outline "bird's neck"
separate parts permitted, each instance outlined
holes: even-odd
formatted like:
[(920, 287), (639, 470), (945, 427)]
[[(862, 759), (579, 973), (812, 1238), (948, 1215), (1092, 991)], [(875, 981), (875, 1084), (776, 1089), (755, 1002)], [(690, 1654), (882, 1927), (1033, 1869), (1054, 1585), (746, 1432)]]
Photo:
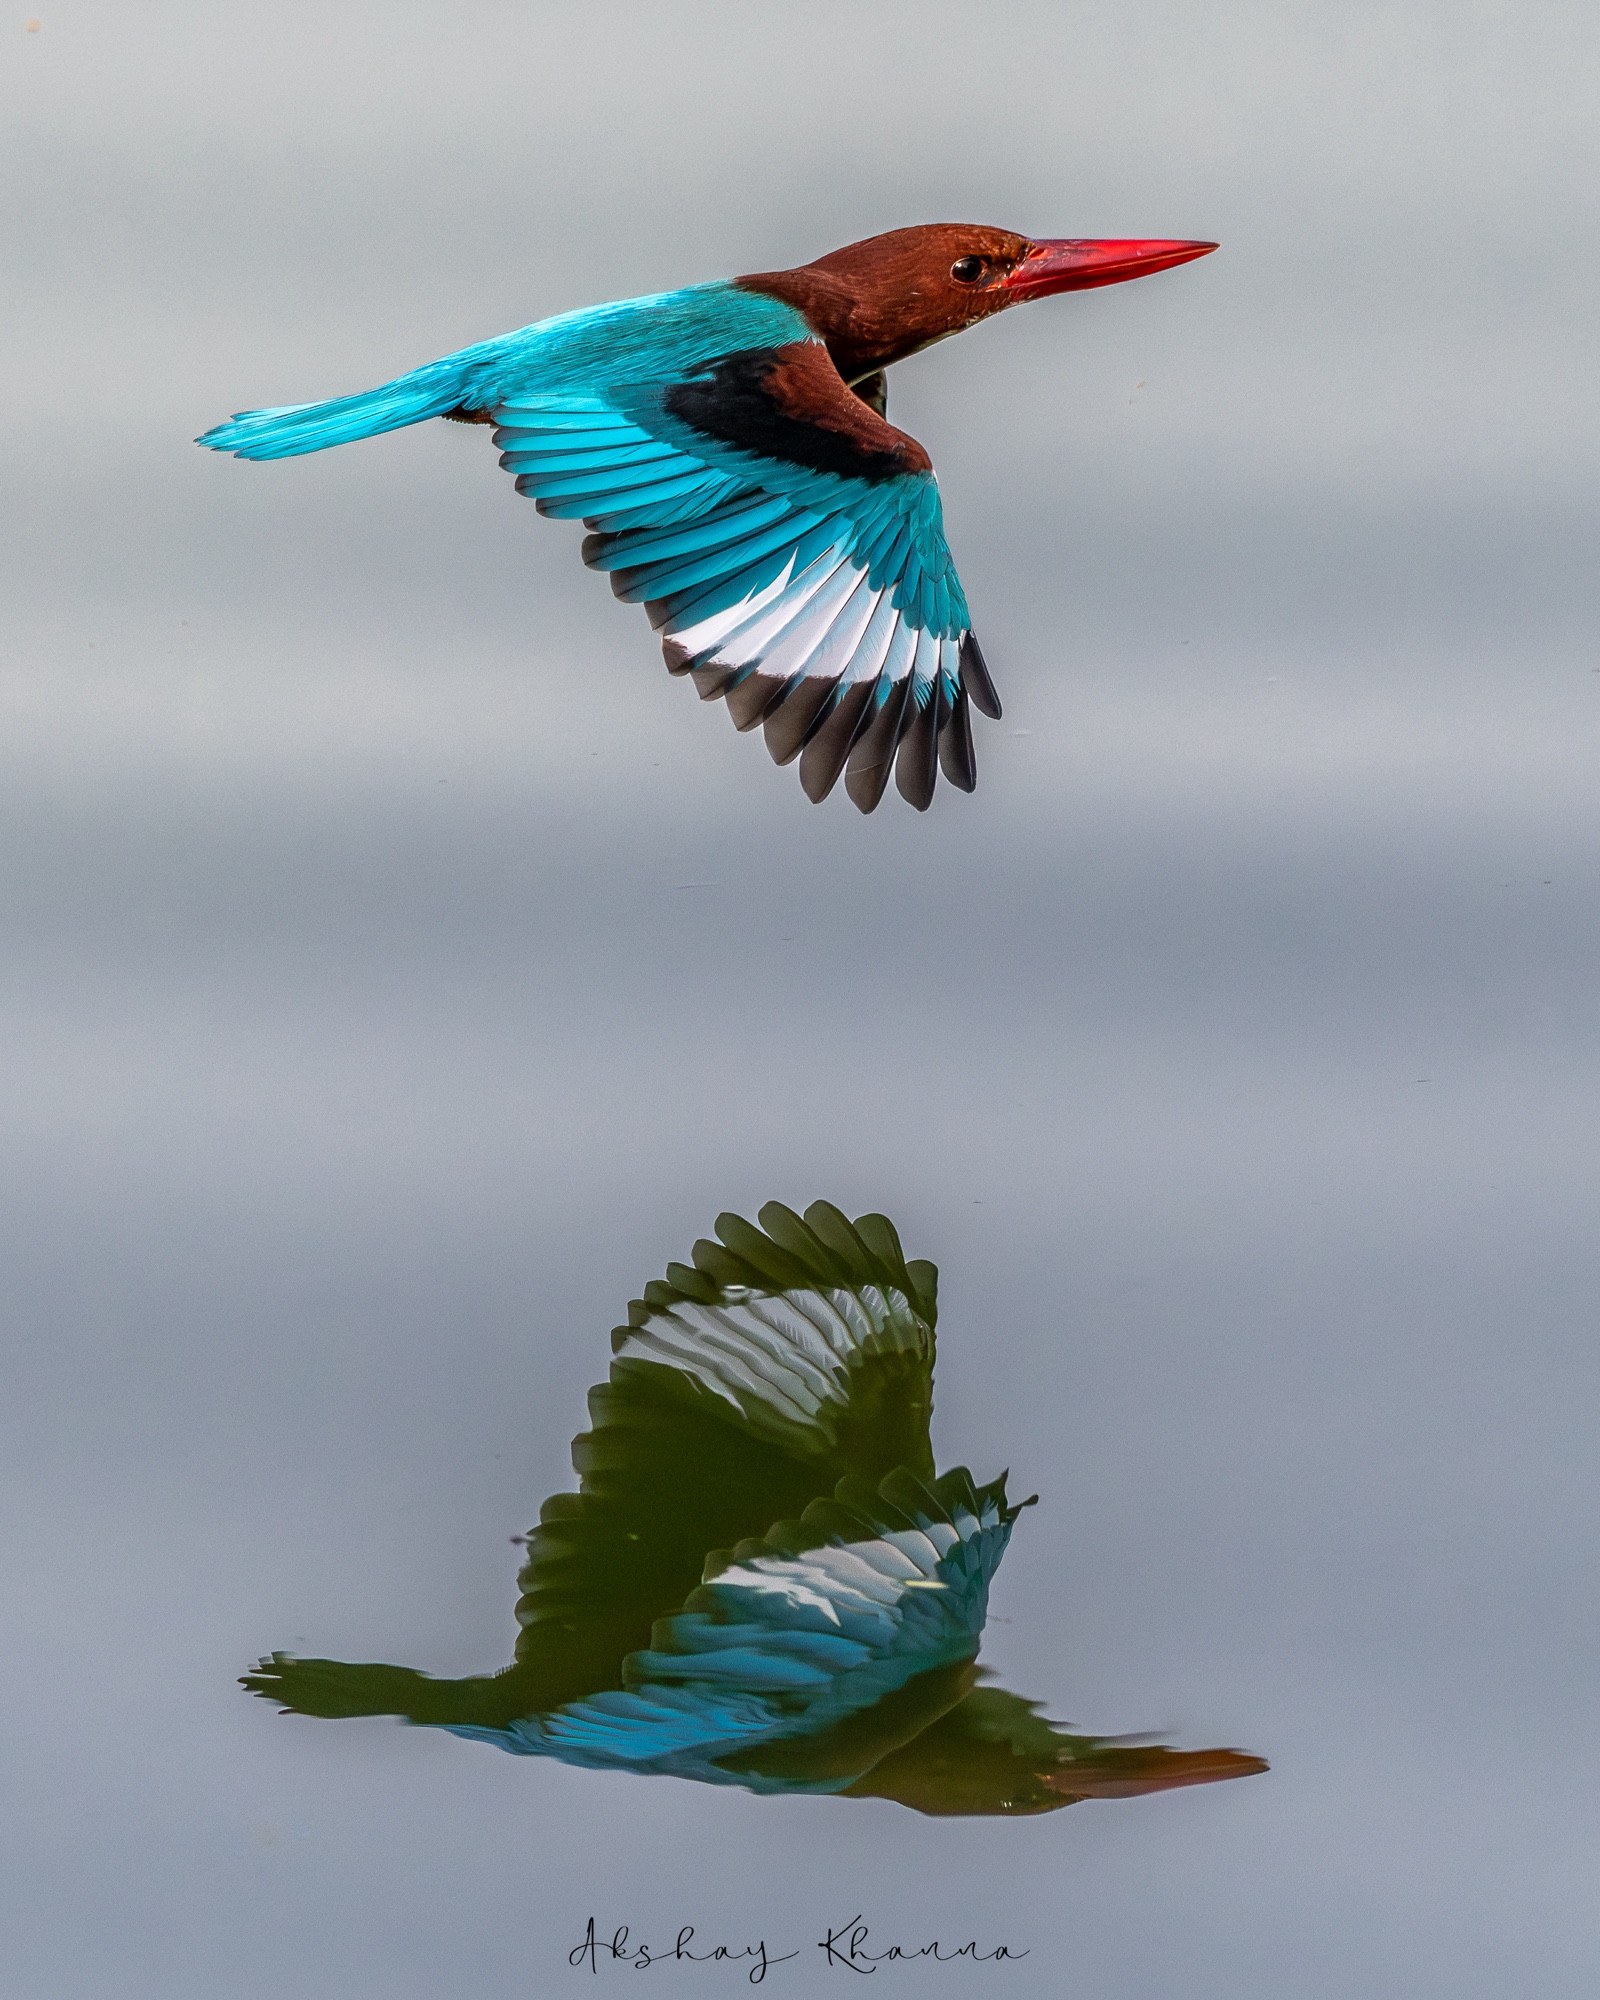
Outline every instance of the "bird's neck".
[(734, 281), (740, 288), (781, 300), (796, 309), (826, 346), (836, 369), (847, 383), (854, 383), (914, 354), (957, 328), (928, 322), (918, 311), (916, 298), (876, 296), (831, 274), (809, 266), (792, 270), (748, 275)]

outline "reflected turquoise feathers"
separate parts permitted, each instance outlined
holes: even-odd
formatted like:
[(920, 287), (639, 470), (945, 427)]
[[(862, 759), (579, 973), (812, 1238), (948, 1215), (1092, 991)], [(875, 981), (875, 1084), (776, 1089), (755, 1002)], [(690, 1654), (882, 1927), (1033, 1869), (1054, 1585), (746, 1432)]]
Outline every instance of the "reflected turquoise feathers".
[(449, 1681), (395, 1666), (270, 1656), (242, 1684), (292, 1711), (326, 1718), (390, 1713), (510, 1751), (595, 1768), (666, 1774), (765, 1792), (889, 1797), (925, 1813), (1014, 1813), (1246, 1774), (1266, 1767), (1237, 1751), (1176, 1752), (1077, 1735), (1039, 1718), (1035, 1705), (982, 1684), (978, 1658), (991, 1584), (1023, 1506), (1008, 1499), (1004, 1475), (981, 1485), (961, 1466), (937, 1475), (929, 1441), (937, 1307), (935, 1267), (906, 1259), (891, 1223), (816, 1203), (802, 1217), (776, 1203), (761, 1210), (760, 1229), (733, 1215), (630, 1307), (628, 1324), (615, 1330), (610, 1378), (589, 1392), (591, 1426), (572, 1446), (580, 1490), (550, 1497), (526, 1543), (514, 1663), (499, 1674)]
[(674, 673), (690, 675), (703, 699), (723, 698), (741, 731), (760, 725), (777, 762), (798, 761), (803, 789), (817, 802), (844, 776), (849, 797), (865, 813), (879, 804), (892, 767), (900, 793), (921, 810), (931, 803), (939, 770), (966, 792), (977, 782), (969, 707), (996, 718), (1000, 711), (944, 534), (939, 493), (927, 451), (885, 419), (888, 366), (1021, 300), (1139, 277), (1203, 255), (1215, 245), (1169, 241), (1033, 241), (1003, 229), (939, 224), (877, 236), (801, 266), (568, 313), (462, 350), (370, 391), (329, 401), (241, 412), (197, 441), (248, 460), (293, 457), (438, 417), (493, 424), (502, 464), (544, 515), (586, 522), (585, 562), (610, 575), (616, 595), (646, 608)]

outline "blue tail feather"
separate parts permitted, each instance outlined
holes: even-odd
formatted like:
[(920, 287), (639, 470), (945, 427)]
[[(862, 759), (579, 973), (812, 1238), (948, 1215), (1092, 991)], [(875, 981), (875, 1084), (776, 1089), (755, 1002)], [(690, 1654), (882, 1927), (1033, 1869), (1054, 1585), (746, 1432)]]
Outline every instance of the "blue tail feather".
[(460, 369), (434, 364), (372, 390), (327, 401), (241, 412), (203, 434), (197, 443), (247, 459), (265, 460), (309, 453), (438, 417), (462, 407), (470, 392)]

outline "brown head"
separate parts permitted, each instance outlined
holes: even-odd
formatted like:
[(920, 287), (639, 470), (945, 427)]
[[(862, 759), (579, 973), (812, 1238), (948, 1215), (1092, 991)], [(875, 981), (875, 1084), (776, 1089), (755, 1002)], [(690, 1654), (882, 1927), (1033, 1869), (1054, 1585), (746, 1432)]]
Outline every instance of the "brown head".
[(735, 281), (745, 288), (777, 297), (799, 309), (825, 344), (845, 381), (855, 382), (1024, 299), (1125, 281), (1192, 260), (1218, 247), (1206, 242), (1127, 240), (1034, 240), (984, 225), (936, 224), (898, 230), (852, 244), (793, 270), (750, 275)]

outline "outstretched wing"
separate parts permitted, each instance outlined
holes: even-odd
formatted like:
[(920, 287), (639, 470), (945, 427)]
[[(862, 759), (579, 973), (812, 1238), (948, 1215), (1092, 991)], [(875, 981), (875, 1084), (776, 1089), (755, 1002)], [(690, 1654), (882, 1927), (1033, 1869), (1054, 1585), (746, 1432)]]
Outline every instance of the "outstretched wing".
[(732, 1214), (718, 1218), (716, 1240), (696, 1244), (691, 1265), (670, 1265), (665, 1281), (649, 1285), (614, 1335), (611, 1377), (590, 1392), (591, 1428), (573, 1441), (580, 1490), (546, 1500), (521, 1573), (516, 1662), (502, 1674), (446, 1683), (397, 1667), (271, 1657), (245, 1682), (253, 1691), (313, 1715), (400, 1713), (419, 1721), (493, 1727), (620, 1684), (623, 1657), (648, 1644), (653, 1622), (679, 1609), (702, 1580), (708, 1556), (802, 1512), (848, 1476), (874, 1484), (899, 1465), (928, 1478), (937, 1273), (931, 1264), (906, 1261), (892, 1223), (871, 1214), (851, 1223), (833, 1206), (818, 1202), (801, 1217), (777, 1203), (762, 1209), (760, 1229)]
[(843, 1479), (834, 1496), (709, 1560), (706, 1581), (624, 1662), (620, 1685), (502, 1731), (466, 1730), (509, 1748), (589, 1764), (669, 1771), (768, 1790), (837, 1790), (922, 1729), (967, 1691), (986, 1616), (988, 1589), (1019, 1509), (1006, 1504), (1003, 1479), (980, 1489), (962, 1467), (930, 1483), (901, 1468), (877, 1484)]
[(1040, 1716), (1039, 1705), (994, 1687), (977, 1687), (913, 1738), (894, 1749), (849, 1788), (850, 1796), (887, 1797), (925, 1814), (938, 1816), (1043, 1813), (1090, 1798), (1119, 1798), (1259, 1773), (1268, 1769), (1263, 1759), (1230, 1749), (1187, 1751), (1077, 1734)]
[(844, 772), (848, 795), (865, 812), (878, 804), (893, 766), (901, 793), (921, 810), (931, 802), (939, 766), (954, 784), (971, 791), (977, 777), (969, 710), (1000, 714), (944, 534), (937, 486), (926, 451), (843, 383), (821, 343), (810, 340), (728, 354), (684, 379), (611, 384), (596, 394), (512, 393), (493, 407), (503, 464), (546, 515), (586, 521), (585, 561), (611, 574), (617, 596), (645, 605), (674, 672), (691, 675), (704, 699), (724, 698), (740, 730), (760, 724), (779, 764), (797, 758), (807, 796), (820, 801)]
[(558, 1699), (618, 1684), (621, 1661), (701, 1581), (708, 1555), (797, 1514), (848, 1475), (874, 1483), (900, 1464), (928, 1477), (937, 1275), (932, 1265), (906, 1261), (893, 1225), (878, 1215), (850, 1221), (828, 1203), (815, 1203), (802, 1217), (776, 1202), (760, 1210), (760, 1229), (734, 1214), (717, 1218), (717, 1240), (696, 1243), (691, 1265), (674, 1265), (630, 1307), (628, 1324), (614, 1331), (611, 1377), (589, 1393), (592, 1428), (573, 1441), (580, 1488), (545, 1502), (520, 1580), (518, 1662), (539, 1670)]

